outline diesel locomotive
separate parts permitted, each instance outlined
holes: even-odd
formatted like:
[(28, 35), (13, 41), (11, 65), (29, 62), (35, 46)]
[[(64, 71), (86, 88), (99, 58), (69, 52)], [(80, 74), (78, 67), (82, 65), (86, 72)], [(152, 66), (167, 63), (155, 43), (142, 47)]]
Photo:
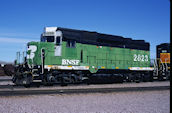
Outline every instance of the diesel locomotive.
[(154, 63), (154, 73), (153, 73), (154, 75), (154, 79), (163, 80), (170, 79), (170, 44), (168, 43), (163, 43), (161, 44), (156, 46), (156, 59)]
[(130, 38), (125, 38), (121, 36), (112, 35), (93, 32), (81, 30), (70, 29), (58, 27), (45, 27), (44, 31), (41, 35), (40, 42), (29, 42), (27, 45), (26, 57), (25, 55), (24, 60), (21, 64), (19, 60), (20, 53), (15, 63), (16, 64), (15, 71), (16, 72), (13, 76), (13, 82), (18, 85), (23, 85), (28, 86), (32, 84), (53, 84), (58, 83), (62, 84), (75, 83), (80, 83), (85, 82), (90, 83), (94, 82), (99, 83), (110, 83), (128, 81), (134, 81), (138, 82), (143, 81), (152, 81), (156, 74), (153, 74), (155, 68), (150, 66), (150, 44), (142, 40), (134, 40)]

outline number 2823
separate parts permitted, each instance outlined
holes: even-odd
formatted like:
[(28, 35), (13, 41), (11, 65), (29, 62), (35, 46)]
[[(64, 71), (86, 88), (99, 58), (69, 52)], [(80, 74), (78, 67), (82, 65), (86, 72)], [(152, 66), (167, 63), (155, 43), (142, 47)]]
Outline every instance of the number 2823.
[(134, 57), (134, 61), (148, 61), (148, 55), (143, 55), (137, 54), (139, 55), (135, 54), (134, 53), (133, 59)]

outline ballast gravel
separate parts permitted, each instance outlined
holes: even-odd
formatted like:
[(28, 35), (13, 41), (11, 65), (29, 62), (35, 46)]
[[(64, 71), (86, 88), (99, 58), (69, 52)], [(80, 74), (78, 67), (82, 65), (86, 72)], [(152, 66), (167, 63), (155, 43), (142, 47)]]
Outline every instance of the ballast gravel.
[(4, 97), (0, 97), (0, 113), (170, 113), (170, 91), (168, 90), (165, 90), (161, 91), (153, 91), (131, 92), (124, 92), (110, 93), (106, 93), (74, 94), (68, 95), (64, 94), (60, 95), (58, 94), (48, 95), (44, 95), (20, 96)]
[(0, 85), (13, 85), (15, 84), (11, 82), (13, 81), (1, 81), (7, 79), (12, 79), (12, 77), (10, 76), (0, 76)]

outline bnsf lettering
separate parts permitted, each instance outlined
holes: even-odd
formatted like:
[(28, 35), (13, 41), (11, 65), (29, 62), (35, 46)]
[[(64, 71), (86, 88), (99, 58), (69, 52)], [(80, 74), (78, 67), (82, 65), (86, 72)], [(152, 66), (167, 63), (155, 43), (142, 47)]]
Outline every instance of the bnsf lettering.
[(72, 60), (66, 59), (62, 59), (62, 65), (79, 65), (79, 62), (81, 61), (77, 60)]

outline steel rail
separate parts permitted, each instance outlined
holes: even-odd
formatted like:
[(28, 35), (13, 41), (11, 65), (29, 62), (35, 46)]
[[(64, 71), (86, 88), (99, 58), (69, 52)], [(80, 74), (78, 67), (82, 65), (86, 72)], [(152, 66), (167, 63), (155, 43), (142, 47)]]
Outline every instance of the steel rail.
[(170, 86), (152, 86), (150, 87), (126, 87), (110, 88), (93, 88), (77, 89), (62, 89), (64, 88), (60, 89), (46, 89), (40, 90), (38, 87), (38, 90), (1, 90), (0, 92), (0, 96), (11, 96), (28, 95), (35, 95), (56, 94), (75, 94), (92, 93), (103, 93), (120, 92), (126, 92), (143, 91), (151, 91), (166, 90), (170, 90)]
[(7, 81), (12, 81), (12, 79), (0, 79), (0, 82)]

